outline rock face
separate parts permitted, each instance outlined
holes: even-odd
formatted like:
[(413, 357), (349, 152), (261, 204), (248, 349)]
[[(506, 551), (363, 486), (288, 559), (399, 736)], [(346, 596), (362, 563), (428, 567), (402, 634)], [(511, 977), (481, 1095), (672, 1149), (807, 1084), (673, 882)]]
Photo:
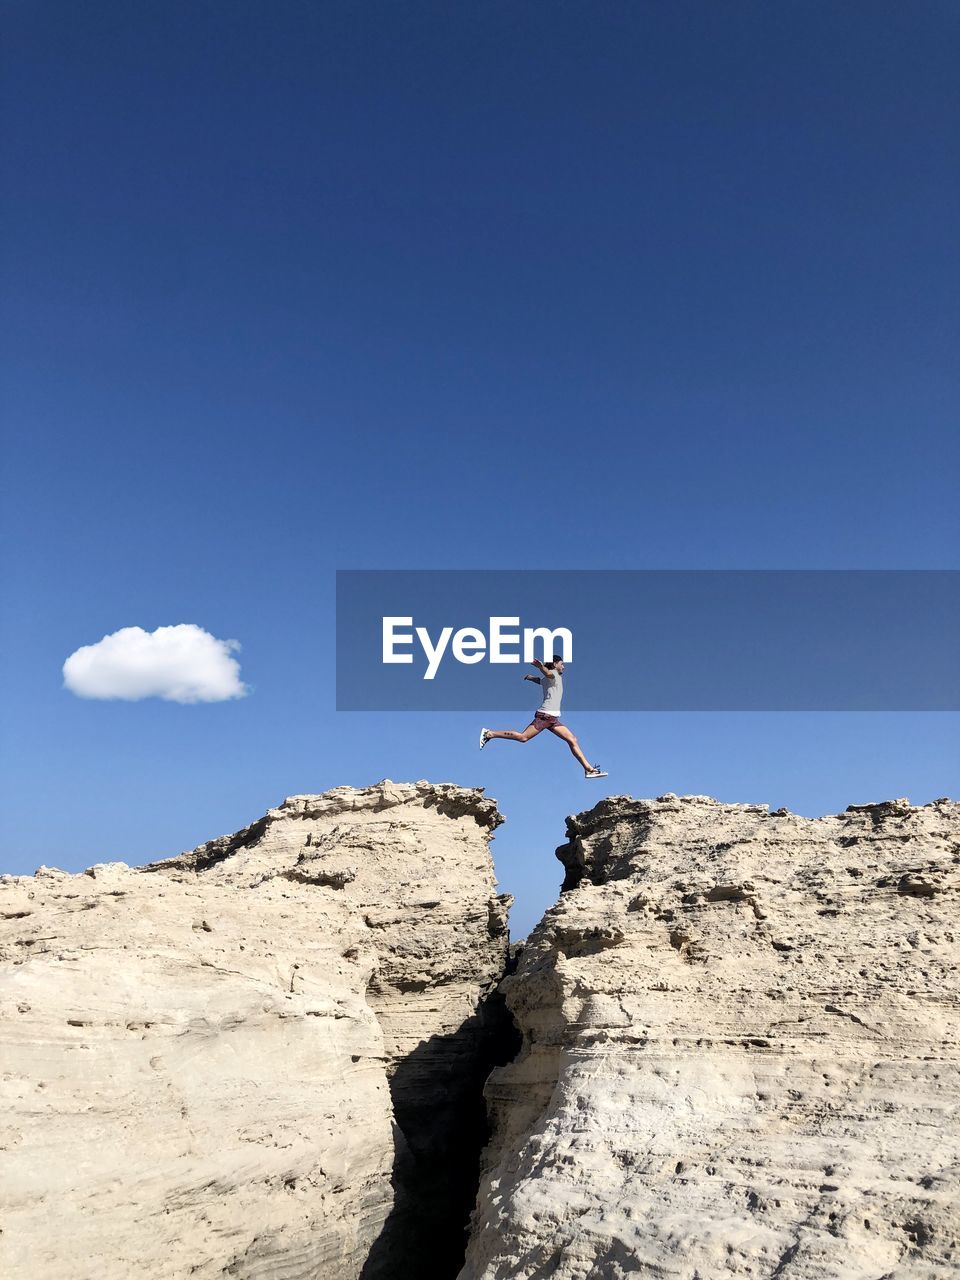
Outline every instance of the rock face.
[(841, 815), (810, 820), (756, 806), (665, 796), (654, 802), (611, 797), (568, 823), (568, 842), (557, 852), (566, 869), (565, 892), (536, 929), (504, 988), (524, 1038), (519, 1057), (492, 1075), (486, 1090), (495, 1121), (462, 1280), (613, 1280), (630, 1275), (710, 1280), (733, 1275), (784, 1280), (932, 1280), (960, 1274), (960, 1080), (957, 1028), (957, 889), (960, 882), (960, 805), (944, 801), (916, 809), (904, 801), (851, 808)]
[(507, 963), (506, 898), (497, 895), (487, 843), (501, 816), (483, 793), (446, 785), (388, 783), (289, 799), (247, 829), (146, 869), (104, 864), (76, 877), (52, 870), (0, 881), (0, 1097), (0, 1273), (66, 1280), (233, 1276), (261, 1280), (450, 1280), (461, 1267), (465, 1218), (475, 1190), (487, 1092), (493, 1122), (462, 1280), (615, 1280), (634, 1275), (691, 1280), (945, 1280), (958, 1274), (960, 1159), (956, 905), (960, 874), (960, 806), (944, 801), (916, 809), (901, 800), (815, 820), (697, 797), (611, 798), (568, 822), (564, 890), (501, 985), (524, 1038), (518, 1056), (496, 988)]
[(34, 878), (4, 877), (0, 889), (0, 1017), (3, 1022), (0, 1273), (54, 1279), (188, 1276), (340, 1280), (400, 1275), (426, 1237), (432, 1248), (428, 1265), (409, 1274), (453, 1276), (458, 1268), (483, 1131), (481, 1084), (493, 1063), (507, 1054), (495, 991), (507, 952), (506, 901), (497, 895), (487, 842), (501, 815), (482, 793), (447, 785), (387, 783), (291, 798), (247, 829), (139, 871), (111, 863), (76, 876), (42, 868)]

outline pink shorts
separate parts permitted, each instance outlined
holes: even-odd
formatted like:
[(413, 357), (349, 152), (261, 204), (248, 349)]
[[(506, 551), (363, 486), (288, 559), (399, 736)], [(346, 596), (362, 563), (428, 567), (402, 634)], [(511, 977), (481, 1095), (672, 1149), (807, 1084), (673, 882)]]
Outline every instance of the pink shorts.
[(534, 727), (537, 732), (552, 728), (558, 725), (562, 725), (562, 721), (560, 717), (537, 711), (532, 722)]

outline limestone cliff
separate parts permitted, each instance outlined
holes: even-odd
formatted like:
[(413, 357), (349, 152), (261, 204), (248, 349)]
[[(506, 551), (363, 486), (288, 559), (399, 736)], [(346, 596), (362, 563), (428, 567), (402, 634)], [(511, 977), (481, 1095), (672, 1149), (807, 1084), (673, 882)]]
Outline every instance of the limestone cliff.
[(481, 1084), (503, 1045), (493, 989), (503, 972), (507, 946), (506, 901), (497, 894), (487, 842), (501, 817), (483, 794), (450, 785), (384, 784), (291, 798), (246, 829), (168, 861), (137, 870), (111, 863), (74, 876), (43, 868), (34, 878), (3, 877), (0, 887), (0, 1015), (3, 1025), (0, 1272), (53, 1280), (235, 1276), (345, 1280), (397, 1275), (430, 1242), (422, 1275), (453, 1275), (462, 1257), (462, 1234), (483, 1134)]
[[(422, 782), (294, 797), (244, 830), (147, 869), (104, 864), (76, 877), (43, 868), (34, 878), (0, 877), (0, 1097), (0, 1273), (59, 1280), (233, 1276), (269, 1280), (451, 1280), (458, 1270), (484, 1129), (483, 1080), (516, 1051), (496, 987), (507, 963), (506, 899), (497, 895), (487, 843), (501, 816), (482, 792)], [(524, 1036), (521, 1051), (487, 1080), (492, 1125), (462, 1280), (614, 1280), (633, 1275), (690, 1280), (942, 1280), (958, 1274), (960, 1144), (955, 915), (960, 869), (960, 806), (944, 801), (916, 809), (901, 800), (813, 820), (757, 806), (666, 796), (652, 802), (613, 797), (568, 822), (564, 889), (501, 986)]]
[(504, 989), (524, 1039), (518, 1058), (492, 1075), (486, 1091), (495, 1121), (462, 1280), (613, 1280), (632, 1275), (709, 1280), (731, 1275), (777, 1280), (941, 1280), (960, 1274), (960, 1086), (957, 1026), (957, 889), (960, 882), (960, 806), (944, 801), (916, 809), (904, 801), (853, 807), (841, 815), (810, 820), (760, 807), (665, 795), (655, 802), (613, 797), (568, 822), (568, 842), (557, 851), (566, 871), (565, 891), (532, 935)]

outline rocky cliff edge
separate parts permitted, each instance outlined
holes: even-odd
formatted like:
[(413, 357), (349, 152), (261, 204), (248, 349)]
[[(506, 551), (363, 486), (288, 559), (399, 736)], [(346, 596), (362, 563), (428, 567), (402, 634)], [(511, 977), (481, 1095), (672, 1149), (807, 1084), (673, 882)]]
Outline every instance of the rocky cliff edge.
[(482, 1082), (501, 1052), (501, 1016), (494, 989), (505, 968), (508, 900), (497, 894), (488, 842), (501, 816), (482, 792), (449, 785), (385, 783), (291, 798), (243, 830), (151, 867), (100, 864), (77, 876), (44, 867), (33, 877), (3, 877), (0, 888), (0, 1018), (4, 1027), (0, 1271), (57, 1280), (235, 1276), (313, 1280), (395, 1276), (417, 1254), (428, 1259), (422, 1274), (451, 1276), (459, 1265), (484, 1128)]
[(490, 1077), (486, 1095), (495, 1121), (462, 1280), (615, 1280), (634, 1275), (706, 1280), (738, 1276), (780, 1280), (941, 1280), (960, 1275), (960, 1081), (957, 906), (960, 881), (960, 806), (945, 800), (917, 808), (902, 800), (852, 807), (840, 815), (811, 819), (763, 807), (668, 795), (652, 801), (613, 796), (567, 822), (567, 841), (556, 852), (566, 871), (565, 890), (526, 943), (518, 970), (503, 983), (508, 1004), (523, 1033), (522, 1052)]

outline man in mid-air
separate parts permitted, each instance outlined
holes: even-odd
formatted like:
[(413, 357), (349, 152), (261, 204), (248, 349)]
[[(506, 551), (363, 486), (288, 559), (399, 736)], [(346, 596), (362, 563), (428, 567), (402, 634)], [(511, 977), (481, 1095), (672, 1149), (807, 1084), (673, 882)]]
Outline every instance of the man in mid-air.
[(533, 664), (541, 672), (539, 676), (526, 675), (522, 679), (541, 685), (544, 696), (532, 722), (522, 731), (498, 731), (482, 728), (480, 738), (481, 750), (492, 739), (503, 739), (526, 743), (546, 729), (566, 742), (572, 753), (584, 769), (586, 778), (600, 778), (609, 776), (597, 766), (591, 765), (583, 753), (576, 737), (560, 718), (561, 702), (563, 694), (563, 680), (564, 662), (561, 656), (555, 654), (551, 662), (545, 664), (535, 659)]

